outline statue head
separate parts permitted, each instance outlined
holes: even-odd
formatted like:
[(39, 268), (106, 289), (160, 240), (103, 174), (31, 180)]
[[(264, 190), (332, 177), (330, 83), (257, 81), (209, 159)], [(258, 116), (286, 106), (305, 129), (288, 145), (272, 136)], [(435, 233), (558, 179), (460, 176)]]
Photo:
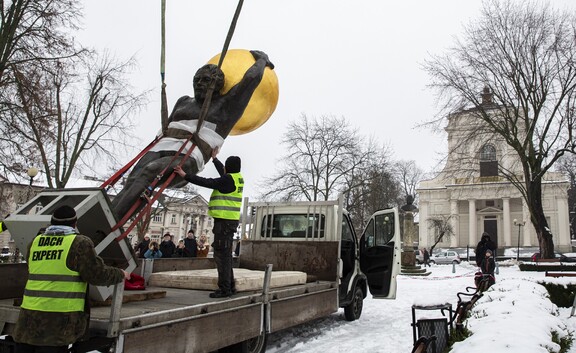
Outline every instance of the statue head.
[(406, 202), (408, 205), (412, 205), (414, 201), (414, 197), (410, 194), (409, 193), (406, 197)]
[(214, 80), (215, 86), (214, 92), (219, 92), (224, 85), (224, 74), (222, 70), (216, 65), (212, 64), (208, 64), (201, 67), (196, 73), (193, 80), (193, 84), (195, 99), (202, 101), (205, 99), (210, 85)]

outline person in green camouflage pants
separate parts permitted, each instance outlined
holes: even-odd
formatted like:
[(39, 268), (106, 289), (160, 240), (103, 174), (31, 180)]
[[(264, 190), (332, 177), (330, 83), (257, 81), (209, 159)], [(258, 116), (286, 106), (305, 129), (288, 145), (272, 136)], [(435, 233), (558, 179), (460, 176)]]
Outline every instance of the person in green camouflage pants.
[(109, 286), (130, 278), (130, 274), (121, 269), (105, 265), (103, 260), (96, 254), (92, 240), (84, 235), (80, 235), (76, 229), (76, 212), (71, 206), (61, 206), (53, 213), (50, 226), (32, 241), (28, 249), (28, 259), (29, 275), (19, 315), (13, 335), (16, 346), (15, 353), (51, 353), (68, 352), (68, 346), (86, 334), (89, 323), (89, 301), (87, 297), (87, 284), (102, 286)]

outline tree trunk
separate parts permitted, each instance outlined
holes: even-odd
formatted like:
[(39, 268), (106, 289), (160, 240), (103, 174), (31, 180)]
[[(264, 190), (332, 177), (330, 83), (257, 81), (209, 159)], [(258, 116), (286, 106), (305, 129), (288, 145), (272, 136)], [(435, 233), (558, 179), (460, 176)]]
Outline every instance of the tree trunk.
[(539, 244), (541, 258), (548, 259), (554, 259), (554, 246), (552, 234), (549, 228), (543, 209), (542, 202), (542, 195), (541, 180), (529, 182), (528, 189), (529, 190), (528, 199), (528, 205), (530, 212), (530, 219), (536, 231), (537, 237)]

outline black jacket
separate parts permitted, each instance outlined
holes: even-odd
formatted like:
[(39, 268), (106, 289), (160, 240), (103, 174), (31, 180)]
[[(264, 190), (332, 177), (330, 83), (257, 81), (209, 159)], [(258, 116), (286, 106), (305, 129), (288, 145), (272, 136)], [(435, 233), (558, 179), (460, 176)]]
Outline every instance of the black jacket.
[(159, 246), (161, 253), (162, 251), (162, 258), (169, 258), (173, 256), (175, 249), (175, 244), (170, 240), (166, 241), (162, 241)]
[(197, 257), (197, 243), (196, 238), (192, 238), (192, 239), (186, 237), (184, 240), (185, 247), (188, 251), (187, 255), (185, 252), (184, 256), (191, 257)]

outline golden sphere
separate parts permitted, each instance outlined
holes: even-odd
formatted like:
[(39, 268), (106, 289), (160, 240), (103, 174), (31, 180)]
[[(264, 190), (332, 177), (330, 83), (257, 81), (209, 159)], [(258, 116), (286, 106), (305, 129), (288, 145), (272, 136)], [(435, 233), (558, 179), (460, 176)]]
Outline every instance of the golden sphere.
[[(274, 111), (277, 105), (279, 94), (278, 80), (274, 71), (266, 66), (262, 80), (254, 92), (249, 103), (240, 119), (235, 125), (229, 135), (241, 135), (252, 131), (258, 128), (268, 120)], [(224, 94), (227, 92), (242, 79), (245, 73), (255, 62), (255, 60), (250, 51), (242, 49), (232, 49), (227, 51), (226, 55), (221, 68), (225, 76), (225, 83), (220, 93)], [(220, 58), (220, 53), (209, 60), (209, 64), (217, 65)]]

